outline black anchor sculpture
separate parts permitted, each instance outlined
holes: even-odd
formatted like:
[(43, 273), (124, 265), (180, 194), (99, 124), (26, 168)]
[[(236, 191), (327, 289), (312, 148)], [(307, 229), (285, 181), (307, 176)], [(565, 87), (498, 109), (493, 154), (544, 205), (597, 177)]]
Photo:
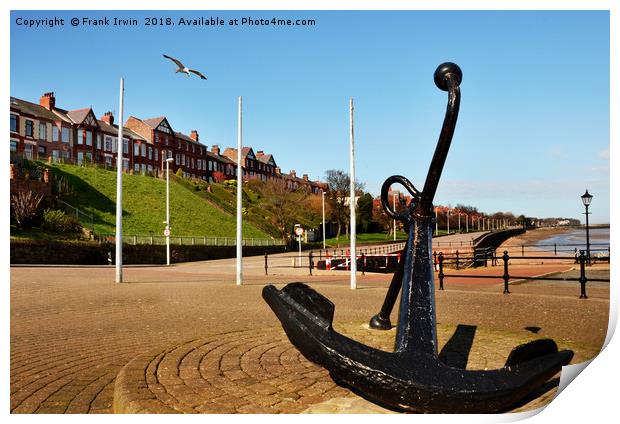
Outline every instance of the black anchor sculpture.
[[(506, 411), (546, 382), (573, 358), (573, 351), (559, 351), (553, 339), (541, 339), (514, 348), (503, 367), (495, 370), (468, 370), (449, 366), (438, 359), (433, 266), (431, 258), (432, 227), (434, 223), (432, 203), (454, 132), (460, 103), (461, 69), (453, 63), (443, 63), (437, 69), (434, 75), (435, 85), (449, 94), (447, 109), (439, 139), (428, 173), (423, 190), (419, 191), (403, 176), (390, 176), (382, 186), (381, 197), (383, 206), (389, 216), (402, 222), (409, 229), (404, 258), (392, 281), (381, 312), (370, 321), (373, 327), (390, 328), (389, 315), (398, 293), (402, 289), (394, 353), (369, 347), (335, 332), (332, 327), (334, 303), (303, 283), (290, 283), (280, 290), (271, 285), (264, 287), (262, 296), (276, 314), (290, 340), (306, 358), (326, 368), (334, 379), (376, 402), (399, 410), (438, 413), (488, 413)], [(405, 211), (398, 213), (389, 207), (388, 190), (393, 183), (400, 183), (411, 193), (412, 199)]]

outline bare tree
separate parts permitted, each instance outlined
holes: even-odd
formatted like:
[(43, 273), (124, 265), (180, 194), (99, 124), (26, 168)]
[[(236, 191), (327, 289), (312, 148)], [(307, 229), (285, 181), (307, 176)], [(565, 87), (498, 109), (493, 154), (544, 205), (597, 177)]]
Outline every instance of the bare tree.
[[(326, 181), (328, 188), (326, 199), (330, 206), (332, 219), (336, 220), (337, 226), (337, 239), (339, 239), (343, 226), (349, 224), (349, 207), (350, 185), (350, 178), (348, 174), (341, 170), (328, 170), (326, 173)], [(355, 180), (355, 192), (362, 191), (365, 185)]]
[(271, 179), (264, 184), (261, 189), (264, 200), (264, 207), (270, 214), (270, 220), (272, 225), (277, 229), (280, 236), (284, 241), (288, 241), (290, 237), (292, 228), (295, 223), (295, 213), (299, 208), (303, 208), (308, 198), (308, 192), (303, 187), (295, 191), (290, 191), (281, 180)]

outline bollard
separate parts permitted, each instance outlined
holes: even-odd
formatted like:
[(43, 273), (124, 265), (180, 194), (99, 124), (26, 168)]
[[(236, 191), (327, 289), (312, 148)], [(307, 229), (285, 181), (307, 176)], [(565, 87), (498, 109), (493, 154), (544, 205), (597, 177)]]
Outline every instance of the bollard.
[(579, 281), (581, 286), (581, 290), (580, 299), (586, 299), (588, 298), (586, 294), (586, 288), (587, 278), (585, 272), (586, 257), (584, 251), (582, 250), (581, 249), (579, 257), (580, 269), (580, 274)]
[(443, 284), (444, 282), (443, 263), (444, 258), (442, 252), (440, 252), (438, 256), (439, 268), (439, 274), (438, 274), (440, 286), (439, 284), (439, 290), (444, 290)]
[(504, 294), (510, 294), (510, 292), (508, 288), (509, 281), (508, 266), (509, 257), (507, 251), (504, 251), (503, 257), (502, 258), (504, 262), (504, 273), (503, 277), (504, 281)]
[(521, 248), (522, 252), (522, 256), (524, 256), (524, 245), (522, 244)]
[(309, 275), (312, 276), (313, 262), (313, 258), (312, 251), (310, 251), (309, 254)]
[(554, 255), (557, 256), (557, 245), (558, 244), (554, 243)]
[(265, 275), (268, 275), (268, 256), (266, 252), (264, 255), (264, 261)]
[(460, 251), (456, 250), (456, 270), (459, 270), (459, 252)]
[(362, 275), (365, 275), (366, 264), (366, 260), (365, 255), (364, 253), (361, 254), (362, 264)]

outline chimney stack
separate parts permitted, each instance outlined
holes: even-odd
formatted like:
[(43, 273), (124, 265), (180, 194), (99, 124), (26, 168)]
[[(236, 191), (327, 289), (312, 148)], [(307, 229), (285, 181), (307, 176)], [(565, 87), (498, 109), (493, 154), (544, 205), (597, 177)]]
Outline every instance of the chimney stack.
[(101, 120), (105, 122), (109, 125), (114, 125), (114, 117), (112, 112), (110, 111), (109, 111), (105, 113), (104, 114), (101, 118)]
[(289, 174), (291, 177), (296, 178), (296, 172), (295, 170), (291, 170)]
[(280, 174), (281, 176), (281, 169), (280, 167), (276, 167), (275, 170), (275, 174), (279, 176)]
[(219, 156), (220, 154), (220, 150), (219, 145), (213, 145), (212, 148), (211, 152), (216, 155)]
[(55, 100), (54, 93), (52, 92), (48, 92), (43, 94), (43, 95), (40, 99), (40, 106), (44, 107), (50, 111), (54, 109), (55, 107)]
[(308, 174), (303, 174), (303, 180), (307, 182), (309, 181), (309, 179)]
[(190, 138), (194, 141), (197, 142), (199, 141), (199, 135), (197, 131), (198, 130), (192, 130), (190, 134)]

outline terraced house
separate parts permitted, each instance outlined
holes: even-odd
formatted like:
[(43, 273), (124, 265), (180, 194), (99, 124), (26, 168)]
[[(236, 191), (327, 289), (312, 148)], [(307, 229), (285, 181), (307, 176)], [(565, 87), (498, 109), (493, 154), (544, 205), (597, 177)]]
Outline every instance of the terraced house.
[[(118, 141), (118, 127), (111, 112), (105, 112), (99, 120), (91, 107), (69, 110), (56, 106), (56, 97), (52, 91), (42, 94), (38, 104), (13, 97), (10, 98), (10, 140), (11, 162), (18, 162), (21, 158), (54, 162), (68, 162), (80, 165), (92, 163), (115, 168), (119, 151), (123, 158), (123, 168), (126, 172), (141, 173), (157, 176), (164, 174), (165, 159), (172, 158), (171, 171), (176, 173), (180, 169), (185, 177), (220, 182), (237, 176), (237, 149), (228, 148), (221, 154), (219, 145), (213, 145), (210, 152), (201, 142), (197, 131), (193, 130), (187, 135), (174, 129), (165, 116), (142, 119), (131, 115), (123, 125), (123, 139), (120, 148)], [(273, 155), (260, 150), (255, 153), (251, 147), (243, 147), (242, 152), (242, 166), (244, 180), (255, 179), (266, 181), (273, 179), (282, 180), (291, 191), (304, 186), (314, 193), (327, 189), (323, 183), (309, 180), (306, 174), (301, 178), (297, 178), (294, 170), (289, 174), (282, 174)]]

